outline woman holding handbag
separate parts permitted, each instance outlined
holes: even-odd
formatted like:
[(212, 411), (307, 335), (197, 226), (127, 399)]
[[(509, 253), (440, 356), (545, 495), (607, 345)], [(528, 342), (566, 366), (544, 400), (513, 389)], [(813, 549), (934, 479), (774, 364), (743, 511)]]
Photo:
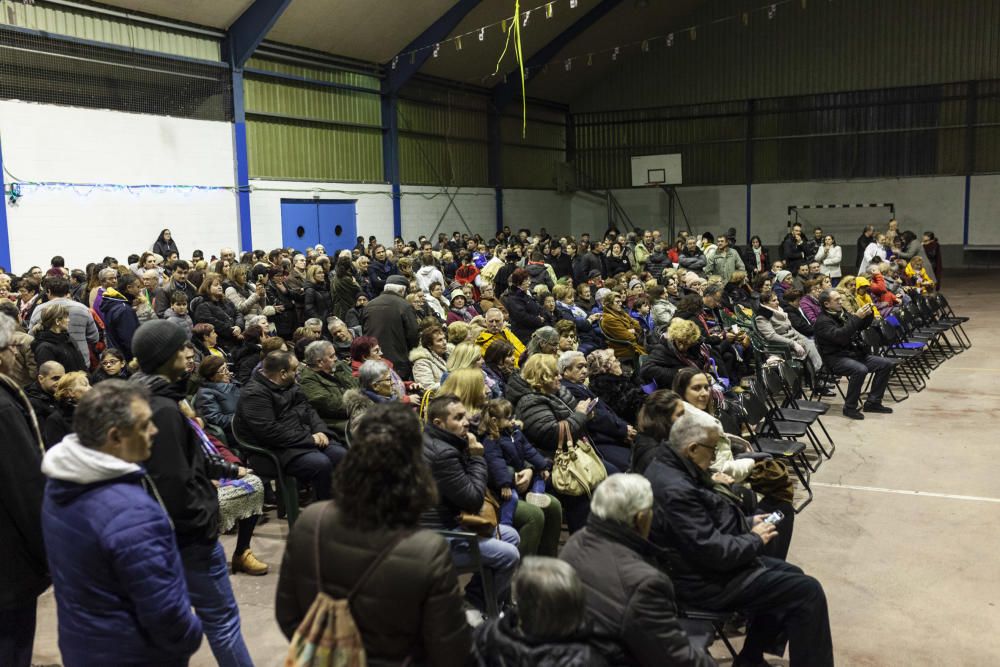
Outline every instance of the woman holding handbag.
[[(462, 598), (447, 541), (434, 531), (417, 529), (420, 513), (437, 502), (434, 480), (422, 456), (420, 424), (412, 409), (396, 402), (372, 406), (362, 417), (348, 453), (336, 469), (332, 501), (312, 504), (297, 520), (288, 539), (277, 590), (276, 617), (284, 634), (301, 644), (307, 612), (320, 592), (336, 599), (348, 599), (350, 612), (361, 636), (369, 664), (396, 664), (456, 666), (465, 664), (471, 645), (471, 635), (462, 606)], [(357, 591), (352, 589), (378, 558), (382, 559)]]
[[(596, 404), (593, 400), (577, 400), (562, 386), (555, 355), (536, 354), (529, 359), (521, 371), (521, 377), (531, 391), (520, 397), (516, 404), (516, 416), (523, 424), (522, 431), (542, 454), (548, 458), (555, 460), (560, 450), (580, 442), (588, 442), (588, 421)], [(549, 489), (562, 503), (568, 527), (571, 533), (583, 527), (589, 514), (589, 496), (585, 493), (578, 495), (558, 490), (551, 481)], [(604, 475), (618, 473), (618, 469), (603, 460)], [(554, 467), (553, 479), (557, 473)]]

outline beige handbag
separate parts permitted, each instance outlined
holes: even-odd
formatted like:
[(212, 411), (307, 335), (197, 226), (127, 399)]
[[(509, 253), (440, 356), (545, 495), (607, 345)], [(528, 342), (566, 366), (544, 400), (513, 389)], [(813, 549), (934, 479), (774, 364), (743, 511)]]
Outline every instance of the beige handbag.
[(602, 460), (592, 444), (585, 437), (574, 442), (569, 423), (564, 420), (559, 422), (559, 437), (551, 474), (552, 484), (557, 492), (570, 496), (580, 496), (585, 495), (589, 497), (598, 484), (607, 478), (607, 471)]

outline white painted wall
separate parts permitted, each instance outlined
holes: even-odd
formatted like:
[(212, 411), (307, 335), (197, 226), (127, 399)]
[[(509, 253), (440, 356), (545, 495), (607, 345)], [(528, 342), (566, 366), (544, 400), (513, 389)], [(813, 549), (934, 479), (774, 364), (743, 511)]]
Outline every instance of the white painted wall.
[[(931, 229), (950, 253), (946, 260), (952, 266), (962, 263), (964, 200), (964, 177), (932, 177), (920, 178), (763, 184), (753, 186), (751, 200), (751, 235), (761, 235), (766, 245), (776, 245), (786, 233), (788, 205), (884, 202), (894, 202), (901, 229), (911, 229), (918, 234)], [(736, 228), (739, 244), (746, 243), (746, 187), (741, 185), (711, 187), (680, 187), (678, 191), (693, 230), (718, 232), (731, 226)], [(970, 245), (1000, 245), (1000, 174), (973, 177), (970, 201)], [(637, 226), (667, 227), (667, 195), (654, 187), (614, 190), (616, 197)], [(607, 224), (607, 210), (603, 200), (577, 192), (570, 202), (572, 233), (603, 231)], [(887, 219), (888, 212), (883, 208), (847, 212), (813, 212), (810, 219), (821, 220), (826, 216), (853, 216), (876, 224)], [(853, 244), (856, 234), (839, 240), (847, 247)], [(678, 213), (678, 225), (683, 224)]]
[[(7, 101), (0, 103), (0, 131), (5, 169), (22, 182), (52, 182), (221, 186), (228, 188), (233, 185), (233, 152), (231, 124)], [(55, 190), (24, 185), (22, 197), (15, 206), (6, 205), (13, 270), (21, 273), (33, 265), (47, 266), (52, 255), (63, 254), (69, 266), (80, 267), (111, 254), (123, 262), (128, 254), (150, 249), (161, 229), (170, 228), (183, 256), (197, 247), (209, 249), (235, 244), (238, 236), (235, 194), (230, 190), (183, 192), (174, 191), (134, 193), (102, 191), (98, 189)]]

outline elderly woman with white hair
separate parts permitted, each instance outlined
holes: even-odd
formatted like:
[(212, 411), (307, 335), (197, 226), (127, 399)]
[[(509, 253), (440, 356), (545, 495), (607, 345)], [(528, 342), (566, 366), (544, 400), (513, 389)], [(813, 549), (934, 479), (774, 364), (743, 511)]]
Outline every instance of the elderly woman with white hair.
[(833, 667), (834, 662), (827, 604), (821, 584), (794, 566), (767, 555), (767, 546), (786, 530), (787, 514), (784, 521), (764, 514), (746, 517), (737, 501), (717, 491), (707, 473), (715, 455), (716, 445), (723, 432), (719, 421), (707, 422), (694, 416), (694, 411), (688, 408), (672, 425), (668, 447), (662, 448), (645, 472), (654, 493), (654, 517), (649, 539), (664, 552), (680, 602), (712, 611), (743, 610), (751, 617), (746, 638), (736, 663), (751, 665), (764, 664), (764, 650), (772, 651), (784, 635), (789, 644), (790, 666)]
[(591, 502), (591, 513), (585, 528), (571, 536), (561, 553), (561, 558), (574, 567), (583, 582), (587, 603), (587, 619), (593, 627), (598, 647), (611, 665), (708, 667), (716, 663), (703, 648), (692, 645), (678, 619), (678, 610), (671, 578), (654, 564), (655, 548), (648, 540), (654, 517), (654, 495), (649, 481), (638, 474), (615, 474), (598, 486)]
[(509, 665), (573, 665), (600, 667), (607, 665), (598, 648), (592, 643), (587, 622), (587, 598), (584, 586), (572, 567), (561, 559), (533, 556), (524, 559), (512, 583), (511, 595), (517, 608), (476, 628), (473, 654), (481, 667), (505, 667)]
[(558, 356), (557, 369), (561, 377), (561, 383), (576, 400), (589, 400), (594, 402), (588, 426), (588, 433), (603, 458), (622, 471), (628, 470), (631, 454), (628, 445), (635, 439), (636, 430), (618, 415), (614, 411), (608, 403), (600, 399), (587, 385), (589, 374), (589, 365), (585, 356), (577, 351), (567, 351)]

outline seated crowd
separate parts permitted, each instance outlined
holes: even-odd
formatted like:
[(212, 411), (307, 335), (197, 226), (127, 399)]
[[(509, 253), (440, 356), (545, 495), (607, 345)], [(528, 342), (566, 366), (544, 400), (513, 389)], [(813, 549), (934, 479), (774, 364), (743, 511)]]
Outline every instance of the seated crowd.
[[(861, 345), (858, 333), (941, 283), (940, 252), (932, 234), (864, 231), (855, 275), (844, 275), (841, 247), (820, 229), (808, 240), (795, 225), (772, 263), (758, 236), (741, 253), (732, 231), (666, 240), (655, 230), (573, 239), (506, 229), (489, 240), (458, 234), (384, 246), (373, 237), (331, 257), (321, 247), (182, 257), (168, 229), (160, 233), (153, 251), (68, 271), (61, 256), (20, 276), (0, 275), (0, 432), (7, 447), (1, 528), (7, 564), (0, 606), (0, 664), (30, 665), (37, 597), (52, 583), (58, 607), (60, 649), (66, 665), (186, 664), (205, 635), (220, 665), (252, 665), (228, 573), (267, 574), (271, 568), (251, 551), (254, 527), (272, 501), (292, 523), (278, 585), (276, 619), (296, 649), (309, 643), (319, 593), (348, 602), (370, 664), (483, 665), (713, 665), (704, 637), (696, 642), (687, 609), (739, 615), (748, 625), (738, 665), (764, 665), (764, 653), (789, 654), (792, 665), (833, 665), (832, 641), (822, 585), (785, 560), (792, 537), (794, 488), (782, 463), (754, 451), (723, 413), (759, 368), (758, 339), (801, 362), (818, 395), (833, 395), (824, 367), (849, 381), (842, 413), (851, 418), (892, 411), (882, 403), (893, 363)], [(764, 467), (784, 481), (766, 490), (753, 484)], [(231, 530), (238, 538), (228, 559), (217, 537)], [(275, 482), (288, 479), (298, 487), (282, 497)], [(862, 387), (868, 373), (875, 377), (862, 404)], [(564, 524), (571, 536), (560, 550)]]

